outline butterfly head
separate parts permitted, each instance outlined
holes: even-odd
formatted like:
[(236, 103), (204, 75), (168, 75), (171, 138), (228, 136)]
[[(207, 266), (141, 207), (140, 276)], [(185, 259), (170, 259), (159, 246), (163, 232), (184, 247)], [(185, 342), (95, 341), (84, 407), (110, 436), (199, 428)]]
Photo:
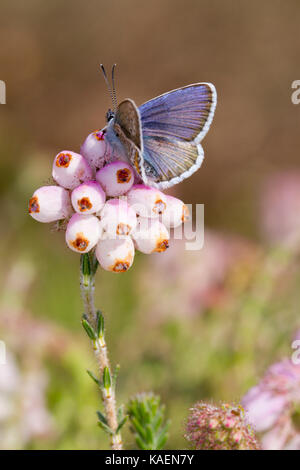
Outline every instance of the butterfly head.
[(115, 112), (110, 109), (109, 108), (106, 114), (106, 120), (108, 124), (113, 118), (114, 120), (115, 114)]

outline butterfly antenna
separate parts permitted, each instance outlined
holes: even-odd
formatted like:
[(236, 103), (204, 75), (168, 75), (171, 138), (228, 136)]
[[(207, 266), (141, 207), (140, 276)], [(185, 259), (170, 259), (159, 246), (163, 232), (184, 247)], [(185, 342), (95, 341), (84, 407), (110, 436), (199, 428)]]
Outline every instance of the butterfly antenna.
[(112, 91), (112, 89), (108, 80), (106, 72), (104, 67), (103, 64), (100, 64), (101, 69), (107, 86), (108, 90), (112, 100), (112, 102), (115, 108), (115, 99), (114, 95)]
[(117, 99), (115, 83), (115, 72), (116, 64), (114, 64), (112, 68), (112, 87), (113, 101), (115, 109), (116, 111), (117, 105)]

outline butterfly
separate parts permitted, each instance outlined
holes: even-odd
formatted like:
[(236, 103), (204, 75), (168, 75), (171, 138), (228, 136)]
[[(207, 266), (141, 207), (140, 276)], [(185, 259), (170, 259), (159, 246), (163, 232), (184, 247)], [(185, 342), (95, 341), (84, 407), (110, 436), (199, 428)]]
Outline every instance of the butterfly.
[(120, 159), (129, 162), (134, 168), (138, 177), (144, 184), (161, 189), (165, 189), (174, 185), (189, 177), (200, 168), (204, 157), (204, 153), (201, 143), (209, 128), (213, 119), (217, 101), (216, 89), (212, 83), (196, 83), (167, 92), (137, 107), (132, 99), (126, 99), (117, 106), (114, 78), (114, 65), (112, 71), (112, 89), (110, 87), (104, 67), (101, 65), (102, 70), (111, 95), (115, 110), (109, 110), (106, 115), (107, 125), (102, 131), (107, 142), (116, 156)]

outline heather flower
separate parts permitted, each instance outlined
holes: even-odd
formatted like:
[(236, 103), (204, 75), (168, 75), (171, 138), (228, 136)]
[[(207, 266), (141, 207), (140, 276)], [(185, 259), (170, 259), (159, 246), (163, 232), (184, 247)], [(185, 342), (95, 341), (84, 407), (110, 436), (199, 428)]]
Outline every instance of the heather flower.
[(192, 448), (196, 450), (258, 450), (260, 447), (253, 430), (247, 421), (244, 410), (240, 405), (224, 404), (217, 406), (203, 402), (198, 402), (191, 410), (186, 425), (186, 430), (185, 437), (190, 443)]
[(251, 388), (245, 396), (242, 401), (250, 421), (254, 425), (256, 430), (262, 433), (262, 447), (267, 450), (280, 450), (289, 449), (300, 450), (300, 424), (299, 420), (300, 412), (300, 365), (294, 365), (289, 359), (285, 359), (280, 362), (274, 364), (269, 368), (259, 384)]
[(105, 135), (102, 131), (98, 130), (88, 135), (88, 136), (81, 147), (80, 153), (88, 162), (93, 170), (95, 171), (103, 167), (105, 163), (109, 158), (111, 151), (110, 147), (105, 139)]
[(138, 215), (142, 217), (156, 218), (163, 214), (167, 206), (166, 197), (162, 192), (156, 189), (146, 186), (142, 184), (134, 185), (127, 195), (129, 204), (132, 205)]
[(96, 245), (100, 238), (101, 234), (101, 227), (99, 219), (93, 215), (88, 215), (74, 214), (71, 218), (67, 226), (65, 238), (68, 245), (72, 250), (80, 253), (84, 253), (88, 252)]
[(137, 219), (135, 211), (127, 204), (127, 202), (121, 199), (111, 199), (107, 201), (100, 215), (102, 229), (113, 238), (116, 236), (129, 235), (135, 228), (137, 224)]
[(113, 197), (122, 195), (128, 192), (131, 188), (134, 182), (134, 172), (130, 165), (124, 162), (120, 161), (115, 161), (108, 164), (96, 173), (96, 179), (101, 185), (104, 189), (107, 195)]
[(117, 159), (118, 155), (113, 155), (102, 131), (96, 131), (88, 135), (80, 150), (81, 154), (66, 149), (55, 156), (52, 169), (52, 175), (57, 185), (43, 187), (36, 190), (29, 202), (29, 212), (32, 217), (41, 222), (51, 222), (60, 221), (57, 226), (62, 229), (66, 226), (65, 239), (69, 249), (81, 254), (87, 253), (97, 247), (95, 254), (103, 269), (114, 272), (125, 272), (130, 268), (133, 262), (135, 249), (147, 254), (155, 252), (163, 252), (168, 248), (170, 236), (167, 227), (176, 227), (187, 219), (188, 211), (183, 202), (176, 198), (166, 195), (157, 189), (141, 184), (134, 184), (136, 177), (134, 169), (126, 162)]
[(52, 174), (54, 180), (61, 186), (67, 189), (73, 189), (81, 183), (90, 179), (92, 179), (92, 171), (86, 159), (81, 155), (71, 151), (61, 151), (55, 158), (53, 163)]
[(179, 226), (183, 223), (188, 220), (189, 216), (189, 212), (188, 208), (182, 201), (175, 197), (167, 195), (165, 197), (166, 203), (166, 207), (162, 214), (161, 219), (163, 223), (167, 227), (174, 227), (174, 228)]
[(71, 214), (71, 206), (69, 192), (63, 188), (58, 186), (43, 186), (35, 191), (29, 202), (29, 214), (36, 220), (40, 222), (47, 223), (66, 218)]
[(105, 238), (101, 239), (97, 245), (95, 254), (99, 263), (103, 269), (113, 272), (117, 273), (124, 272), (128, 271), (132, 264), (134, 259), (134, 245), (131, 238), (128, 236), (124, 236), (121, 238)]
[(79, 213), (86, 214), (92, 214), (100, 211), (104, 207), (106, 197), (105, 193), (99, 183), (95, 181), (88, 181), (85, 183), (83, 183), (75, 188), (72, 192), (71, 199), (74, 210)]
[(169, 246), (169, 233), (166, 227), (157, 219), (147, 219), (139, 216), (139, 218), (137, 226), (132, 235), (135, 243), (136, 248), (143, 253), (148, 254), (156, 252), (164, 252)]

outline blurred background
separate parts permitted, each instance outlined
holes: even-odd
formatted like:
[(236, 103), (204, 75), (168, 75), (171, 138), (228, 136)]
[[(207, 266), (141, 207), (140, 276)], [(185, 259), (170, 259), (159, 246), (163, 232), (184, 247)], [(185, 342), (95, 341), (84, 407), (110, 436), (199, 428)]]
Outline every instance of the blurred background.
[[(205, 203), (205, 246), (200, 252), (186, 252), (182, 242), (174, 241), (166, 254), (137, 257), (133, 268), (123, 276), (100, 271), (97, 275), (97, 304), (105, 313), (112, 362), (121, 364), (117, 394), (119, 403), (126, 402), (133, 393), (152, 390), (160, 394), (172, 421), (168, 449), (186, 448), (182, 429), (189, 409), (199, 399), (238, 401), (258, 380), (271, 363), (291, 354), (291, 341), (300, 326), (300, 242), (300, 188), (299, 139), (300, 107), (291, 103), (292, 82), (299, 78), (299, 25), (300, 5), (297, 0), (226, 0), (170, 0), (143, 2), (137, 0), (83, 1), (2, 0), (0, 8), (0, 77), (7, 85), (6, 105), (0, 105), (1, 282), (0, 319), (0, 339), (7, 343), (7, 365), (0, 365), (0, 448), (90, 449), (107, 447), (107, 438), (96, 426), (95, 409), (101, 408), (100, 395), (84, 370), (95, 368), (92, 352), (80, 324), (82, 308), (78, 285), (79, 256), (66, 248), (63, 234), (49, 230), (49, 226), (37, 223), (27, 215), (28, 200), (35, 189), (48, 181), (54, 156), (62, 149), (78, 151), (86, 136), (92, 131), (103, 127), (110, 99), (99, 68), (100, 61), (109, 66), (117, 62), (117, 91), (119, 100), (129, 97), (139, 104), (169, 90), (198, 81), (211, 81), (218, 90), (218, 104), (213, 124), (203, 144), (206, 158), (200, 171), (171, 191), (187, 203)], [(126, 431), (124, 437), (128, 449), (135, 445)]]

